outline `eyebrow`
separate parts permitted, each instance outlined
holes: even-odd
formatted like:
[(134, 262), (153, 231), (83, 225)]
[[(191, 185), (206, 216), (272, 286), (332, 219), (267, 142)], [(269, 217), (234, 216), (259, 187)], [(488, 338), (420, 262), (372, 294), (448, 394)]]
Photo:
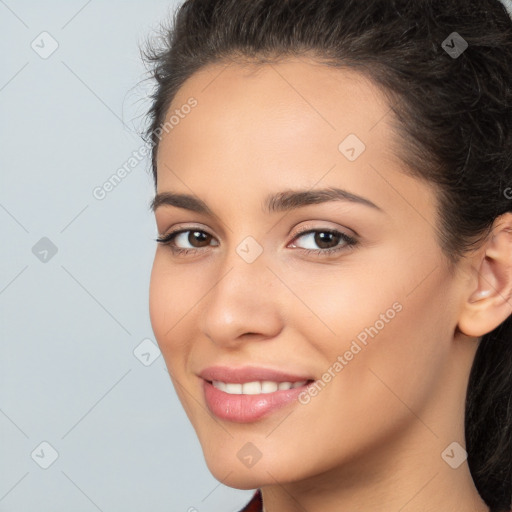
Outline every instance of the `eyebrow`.
[[(267, 196), (263, 203), (263, 209), (265, 213), (284, 212), (314, 204), (318, 204), (333, 201), (346, 201), (361, 204), (372, 208), (382, 212), (381, 208), (368, 199), (339, 188), (329, 187), (331, 188), (308, 190), (288, 190)], [(150, 208), (153, 212), (162, 205), (168, 205), (173, 206), (202, 214), (214, 216), (214, 214), (204, 201), (192, 195), (186, 194), (181, 194), (168, 191), (156, 194), (150, 204)]]

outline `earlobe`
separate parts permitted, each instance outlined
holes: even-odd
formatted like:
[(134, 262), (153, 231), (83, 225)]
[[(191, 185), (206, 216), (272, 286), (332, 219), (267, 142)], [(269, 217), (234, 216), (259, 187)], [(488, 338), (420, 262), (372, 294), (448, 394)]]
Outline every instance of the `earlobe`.
[(495, 220), (491, 233), (486, 241), (469, 262), (474, 275), (470, 282), (469, 292), (463, 306), (458, 325), (459, 330), (470, 337), (480, 337), (490, 332), (500, 325), (512, 312), (512, 214), (508, 212)]

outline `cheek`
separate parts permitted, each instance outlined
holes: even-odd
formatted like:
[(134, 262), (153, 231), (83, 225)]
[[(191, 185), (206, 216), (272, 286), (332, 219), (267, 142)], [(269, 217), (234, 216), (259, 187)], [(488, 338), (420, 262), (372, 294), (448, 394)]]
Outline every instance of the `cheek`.
[(164, 327), (168, 304), (168, 284), (169, 279), (163, 271), (164, 268), (157, 253), (154, 260), (150, 278), (149, 295), (149, 307), (150, 319), (153, 330), (157, 340), (160, 345), (164, 338), (165, 331)]
[(378, 336), (382, 335), (402, 312), (403, 297), (400, 282), (375, 261), (367, 263), (355, 261), (339, 268), (334, 267), (326, 267), (309, 274), (303, 271), (296, 274), (308, 275), (294, 285), (294, 292), (308, 308), (294, 301), (292, 328), (298, 327), (308, 341), (320, 353), (333, 362), (337, 356), (350, 349), (351, 341), (359, 339), (364, 347), (364, 341), (370, 339), (369, 329), (374, 335), (378, 331)]
[(166, 262), (164, 251), (160, 249), (155, 256), (151, 273), (149, 292), (149, 309), (151, 325), (157, 341), (166, 361), (168, 351), (172, 349), (175, 353), (183, 343), (179, 342), (185, 338), (180, 332), (189, 313), (198, 299), (197, 283), (191, 282), (187, 277), (187, 273), (182, 270), (177, 271)]
[[(446, 280), (441, 273), (436, 273), (411, 293), (412, 286), (399, 293), (397, 286), (390, 287), (387, 295), (382, 289), (380, 298), (369, 297), (364, 307), (364, 317), (345, 315), (347, 336), (342, 338), (343, 348), (339, 347), (338, 354), (343, 354), (348, 362), (342, 371), (343, 377), (337, 381), (342, 396), (357, 396), (362, 404), (380, 416), (407, 416), (407, 408), (403, 408), (402, 401), (419, 412), (434, 392), (447, 362), (453, 331), (451, 320), (453, 313), (449, 301), (439, 296)], [(360, 412), (364, 417), (364, 407)]]
[(185, 375), (185, 364), (191, 347), (189, 343), (191, 326), (188, 315), (192, 312), (194, 304), (197, 303), (199, 297), (204, 293), (197, 289), (198, 283), (190, 283), (186, 272), (182, 270), (176, 271), (176, 267), (169, 265), (164, 251), (160, 249), (155, 256), (151, 273), (149, 291), (149, 311), (152, 328), (175, 390), (182, 405), (191, 422), (193, 417), (189, 402), (191, 394), (195, 394), (198, 390), (190, 388)]
[[(291, 323), (299, 330), (318, 356), (317, 370), (345, 376), (337, 379), (333, 389), (341, 385), (344, 394), (361, 397), (363, 401), (378, 401), (378, 395), (389, 393), (384, 382), (393, 389), (405, 393), (404, 399), (423, 400), (425, 392), (432, 388), (433, 382), (445, 363), (453, 333), (452, 319), (457, 315), (449, 299), (449, 277), (434, 256), (408, 259), (397, 266), (398, 254), (387, 254), (382, 250), (379, 258), (338, 270), (316, 272), (293, 290), (316, 315), (302, 309), (296, 309)], [(404, 382), (408, 382), (407, 390), (403, 390)]]
[(149, 309), (151, 325), (157, 342), (168, 369), (175, 376), (181, 380), (185, 377), (190, 359), (190, 354), (198, 340), (202, 336), (198, 320), (203, 300), (219, 279), (215, 272), (209, 272), (198, 263), (193, 264), (179, 263), (170, 263), (167, 251), (162, 247), (156, 253), (151, 273), (149, 292)]

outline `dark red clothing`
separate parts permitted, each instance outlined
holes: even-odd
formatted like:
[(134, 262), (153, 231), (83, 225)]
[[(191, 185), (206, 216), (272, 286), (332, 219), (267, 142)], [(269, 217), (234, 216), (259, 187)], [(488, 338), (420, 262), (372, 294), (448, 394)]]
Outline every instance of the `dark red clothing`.
[(262, 512), (262, 500), (261, 491), (258, 489), (248, 504), (242, 509), (238, 512)]
[(248, 504), (242, 509), (238, 512), (262, 512), (262, 497), (260, 489), (258, 489)]

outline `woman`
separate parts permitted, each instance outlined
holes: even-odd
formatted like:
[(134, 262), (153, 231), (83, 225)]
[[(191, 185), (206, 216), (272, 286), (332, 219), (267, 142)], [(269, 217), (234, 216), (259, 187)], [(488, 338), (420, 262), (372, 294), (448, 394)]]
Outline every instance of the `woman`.
[(177, 12), (173, 26), (164, 33), (165, 46), (145, 51), (156, 82), (147, 135), (152, 144), (152, 169), (157, 193), (152, 203), (159, 234), (150, 287), (150, 313), (153, 329), (178, 395), (197, 434), (210, 472), (228, 487), (258, 490), (245, 509), (269, 512), (365, 510), (394, 511), (509, 511), (512, 495), (512, 21), (499, 0), (187, 0)]

